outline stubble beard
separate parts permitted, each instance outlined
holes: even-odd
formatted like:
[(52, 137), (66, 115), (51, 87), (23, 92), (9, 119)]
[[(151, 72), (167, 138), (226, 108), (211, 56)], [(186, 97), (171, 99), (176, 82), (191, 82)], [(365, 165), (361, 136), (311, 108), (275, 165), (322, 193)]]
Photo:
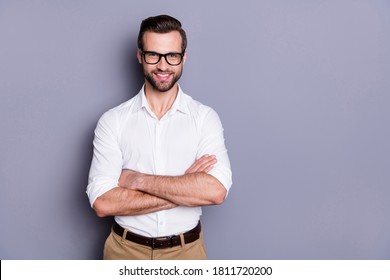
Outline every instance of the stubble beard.
[(174, 85), (178, 82), (182, 74), (182, 69), (183, 71), (182, 67), (177, 73), (172, 73), (173, 77), (172, 80), (165, 82), (160, 82), (156, 80), (153, 76), (153, 73), (158, 73), (159, 71), (148, 72), (145, 70), (144, 69), (144, 74), (145, 78), (151, 85), (154, 89), (160, 92), (166, 92), (172, 89)]

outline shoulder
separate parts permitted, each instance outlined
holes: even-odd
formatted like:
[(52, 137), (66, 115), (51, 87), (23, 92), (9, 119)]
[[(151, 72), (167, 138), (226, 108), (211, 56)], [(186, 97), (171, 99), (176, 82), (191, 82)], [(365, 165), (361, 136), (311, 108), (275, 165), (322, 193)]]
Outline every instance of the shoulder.
[(198, 101), (194, 99), (190, 96), (184, 93), (183, 94), (183, 98), (185, 101), (187, 105), (190, 114), (195, 117), (200, 119), (203, 120), (206, 118), (210, 118), (210, 117), (214, 118), (218, 118), (218, 115), (216, 111), (211, 107), (202, 103), (203, 102)]
[(99, 122), (113, 121), (120, 120), (127, 117), (130, 114), (136, 110), (140, 98), (138, 93), (137, 95), (130, 99), (112, 108), (107, 111), (100, 117)]

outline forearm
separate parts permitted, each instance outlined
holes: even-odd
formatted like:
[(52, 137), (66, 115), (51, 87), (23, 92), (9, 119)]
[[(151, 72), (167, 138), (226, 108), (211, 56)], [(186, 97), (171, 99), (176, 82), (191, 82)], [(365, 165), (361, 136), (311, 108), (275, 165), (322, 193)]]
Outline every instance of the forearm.
[(136, 184), (133, 187), (137, 190), (156, 196), (166, 200), (172, 201), (174, 204), (186, 206), (200, 206), (205, 205), (220, 204), (223, 202), (226, 195), (226, 190), (222, 184), (214, 177), (204, 172), (195, 172), (197, 173), (192, 173), (181, 176), (156, 176), (144, 174), (140, 174)]
[(170, 209), (176, 207), (177, 205), (165, 199), (148, 194), (143, 192), (122, 187), (116, 187), (105, 193), (96, 199), (93, 207), (99, 217), (112, 216), (119, 216), (136, 215), (145, 214), (162, 210)]

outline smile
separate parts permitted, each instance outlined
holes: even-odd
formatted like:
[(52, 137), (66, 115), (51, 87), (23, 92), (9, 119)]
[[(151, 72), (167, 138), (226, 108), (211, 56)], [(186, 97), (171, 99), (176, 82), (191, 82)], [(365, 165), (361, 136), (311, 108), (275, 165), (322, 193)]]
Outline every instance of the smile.
[(170, 73), (154, 73), (157, 78), (157, 79), (161, 80), (165, 80), (169, 79), (172, 74)]

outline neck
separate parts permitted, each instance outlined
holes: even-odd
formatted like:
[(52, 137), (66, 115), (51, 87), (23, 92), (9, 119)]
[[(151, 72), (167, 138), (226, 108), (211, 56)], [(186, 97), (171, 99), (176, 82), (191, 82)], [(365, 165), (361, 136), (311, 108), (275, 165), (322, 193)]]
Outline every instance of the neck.
[(158, 91), (154, 88), (147, 82), (145, 84), (145, 95), (147, 100), (150, 107), (150, 108), (157, 117), (159, 119), (161, 119), (171, 108), (177, 96), (179, 88), (177, 84), (170, 89), (169, 91), (165, 92)]

